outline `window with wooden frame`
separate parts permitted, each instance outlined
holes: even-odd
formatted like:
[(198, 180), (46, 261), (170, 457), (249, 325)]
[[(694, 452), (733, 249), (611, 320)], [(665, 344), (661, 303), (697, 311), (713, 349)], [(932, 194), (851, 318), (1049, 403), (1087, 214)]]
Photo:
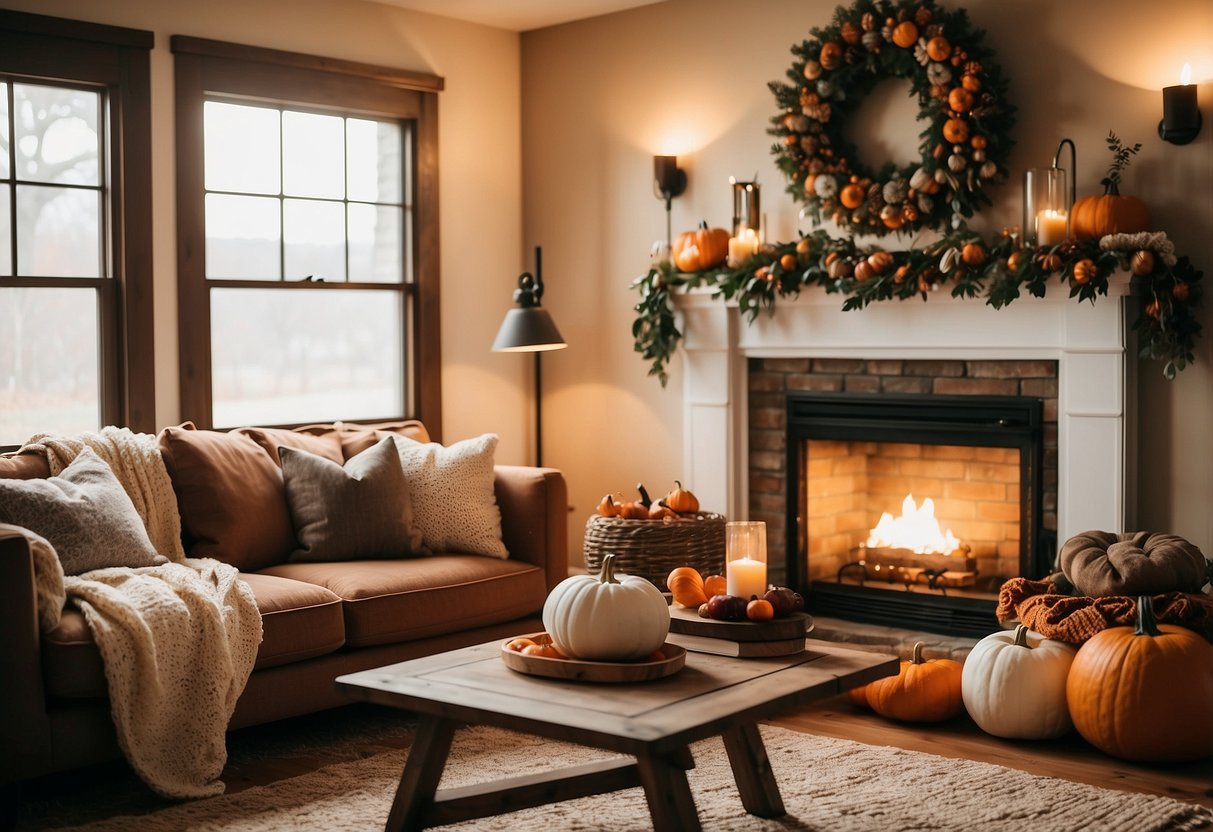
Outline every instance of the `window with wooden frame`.
[(438, 287), (437, 162), (437, 99), (441, 78), (375, 66), (175, 35), (179, 331), (182, 416), (202, 427), (227, 428), (245, 425), (289, 425), (325, 421), (373, 421), (419, 417), (435, 437), (441, 429)]
[(0, 448), (12, 448), (36, 433), (74, 434), (112, 424), (147, 432), (154, 430), (154, 404), (149, 52), (155, 40), (150, 32), (0, 10)]

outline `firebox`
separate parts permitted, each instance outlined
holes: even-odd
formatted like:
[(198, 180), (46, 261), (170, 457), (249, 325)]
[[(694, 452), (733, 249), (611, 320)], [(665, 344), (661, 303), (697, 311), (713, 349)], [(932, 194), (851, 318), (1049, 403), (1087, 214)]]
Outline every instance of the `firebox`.
[(815, 614), (977, 638), (997, 628), (994, 612), (1000, 585), (1013, 576), (1038, 578), (1048, 573), (1055, 556), (1056, 534), (1042, 525), (1043, 401), (1025, 396), (911, 395), (822, 392), (786, 393), (787, 484), (786, 573), (788, 583), (806, 593)]

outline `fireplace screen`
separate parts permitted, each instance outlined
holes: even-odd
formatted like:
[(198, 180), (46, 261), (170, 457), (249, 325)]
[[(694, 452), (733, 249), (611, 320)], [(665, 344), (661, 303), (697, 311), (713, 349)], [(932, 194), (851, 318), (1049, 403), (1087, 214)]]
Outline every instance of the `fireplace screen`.
[(808, 592), (815, 611), (821, 614), (961, 634), (984, 635), (997, 626), (993, 614), (999, 586), (1011, 576), (1038, 577), (1050, 568), (1053, 544), (1041, 529), (1041, 402), (1025, 397), (964, 397), (799, 393), (788, 396), (789, 497), (788, 577)]

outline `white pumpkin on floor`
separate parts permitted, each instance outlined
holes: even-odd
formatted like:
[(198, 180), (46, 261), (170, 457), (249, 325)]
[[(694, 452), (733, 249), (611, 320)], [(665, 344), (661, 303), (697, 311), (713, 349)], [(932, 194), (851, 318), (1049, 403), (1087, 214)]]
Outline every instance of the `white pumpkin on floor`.
[(553, 589), (546, 600), (542, 615), (544, 626), (557, 648), (568, 657), (593, 661), (633, 661), (646, 658), (662, 647), (669, 629), (670, 615), (665, 597), (649, 580), (635, 576), (614, 574), (614, 554), (606, 554), (598, 575), (578, 575), (565, 579)]
[(1048, 639), (1020, 624), (1013, 631), (993, 633), (978, 642), (965, 661), (962, 673), (962, 696), (965, 707), (978, 726), (994, 736), (1018, 739), (1044, 739), (1064, 735), (1073, 729), (1066, 699), (1066, 682), (1077, 648), (1066, 643)]

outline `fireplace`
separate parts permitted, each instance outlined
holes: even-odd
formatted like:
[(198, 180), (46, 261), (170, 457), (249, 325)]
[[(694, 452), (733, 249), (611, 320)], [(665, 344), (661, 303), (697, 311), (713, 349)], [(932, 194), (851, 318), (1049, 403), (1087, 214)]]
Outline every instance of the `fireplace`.
[[(786, 393), (785, 560), (784, 580), (808, 595), (811, 608), (824, 615), (958, 635), (982, 636), (998, 626), (993, 613), (1000, 585), (1010, 577), (1046, 575), (1055, 556), (1056, 532), (1043, 526), (1045, 467), (1045, 400), (1029, 396), (953, 396), (794, 391)], [(1024, 369), (1020, 362), (1002, 364), (1002, 374), (1018, 385), (1032, 382), (1014, 377)], [(751, 378), (764, 376), (761, 360), (751, 361)], [(761, 503), (761, 492), (751, 491), (751, 501)]]
[[(969, 586), (949, 585), (938, 615), (948, 619), (920, 629), (973, 626), (990, 632), (993, 606), (989, 597), (969, 597), (1013, 570), (1029, 576), (1042, 575), (1057, 541), (1093, 528), (1120, 533), (1133, 526), (1135, 455), (1135, 352), (1126, 318), (1129, 275), (1113, 277), (1108, 296), (1082, 304), (1051, 288), (1046, 298), (1025, 297), (998, 311), (978, 300), (935, 294), (927, 302), (879, 303), (860, 311), (841, 311), (839, 298), (816, 287), (778, 301), (774, 315), (759, 314), (752, 322), (708, 291), (691, 291), (678, 299), (683, 334), (683, 481), (695, 490), (703, 506), (732, 518), (766, 520), (772, 581), (812, 583), (810, 612), (840, 617), (866, 614), (839, 608), (818, 596), (816, 575), (810, 582), (808, 550), (798, 549), (802, 528), (784, 477), (793, 454), (815, 452), (811, 446), (796, 452), (789, 434), (789, 394), (827, 392), (890, 401), (897, 397), (983, 397), (1036, 400), (1040, 409), (1039, 465), (1023, 459), (1038, 452), (991, 442), (982, 454), (1015, 451), (1015, 460), (999, 463), (1022, 471), (1015, 491), (1028, 490), (1027, 501), (1013, 510), (1040, 516), (1018, 524), (1020, 541), (1004, 540), (1000, 557), (992, 561), (980, 550), (991, 542), (981, 538), (975, 570), (942, 569), (946, 572), (977, 572)], [(919, 570), (909, 593), (903, 582), (879, 596), (921, 594), (930, 589)], [(950, 455), (977, 440), (941, 441), (913, 442)], [(980, 617), (981, 625), (964, 621), (969, 609)], [(919, 564), (907, 569), (939, 569), (940, 564)], [(819, 442), (863, 441), (819, 436)], [(913, 494), (918, 503), (932, 494)], [(895, 623), (893, 613), (878, 623)], [(846, 575), (857, 580), (856, 566)], [(880, 509), (896, 512), (900, 504)]]

